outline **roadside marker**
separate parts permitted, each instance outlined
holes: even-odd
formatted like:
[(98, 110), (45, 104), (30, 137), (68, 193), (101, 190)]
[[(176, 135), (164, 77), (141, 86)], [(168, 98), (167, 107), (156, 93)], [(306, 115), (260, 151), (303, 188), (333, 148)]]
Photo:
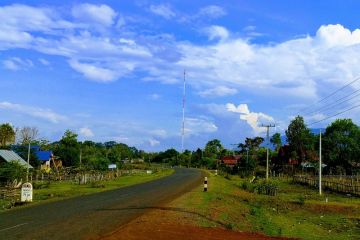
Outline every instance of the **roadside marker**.
[(204, 180), (204, 192), (207, 192), (207, 177), (205, 177)]

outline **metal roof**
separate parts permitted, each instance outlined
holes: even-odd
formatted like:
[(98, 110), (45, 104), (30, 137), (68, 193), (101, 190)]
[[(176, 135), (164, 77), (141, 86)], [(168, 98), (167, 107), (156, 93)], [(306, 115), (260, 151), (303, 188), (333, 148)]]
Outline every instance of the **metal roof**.
[[(12, 151), (8, 150), (0, 150), (0, 157), (2, 158), (7, 162), (16, 161), (20, 163), (22, 165), (26, 167), (27, 167), (27, 162), (19, 156), (19, 155)], [(29, 168), (34, 168), (30, 165), (29, 163)]]
[(41, 151), (39, 150), (35, 152), (36, 155), (39, 161), (48, 161), (50, 160), (52, 155), (52, 151)]

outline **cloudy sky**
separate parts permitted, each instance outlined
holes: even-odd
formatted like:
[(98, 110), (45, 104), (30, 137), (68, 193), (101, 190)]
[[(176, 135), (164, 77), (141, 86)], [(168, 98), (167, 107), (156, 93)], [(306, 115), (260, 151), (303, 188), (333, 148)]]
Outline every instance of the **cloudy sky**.
[[(321, 102), (324, 97), (360, 76), (360, 20), (358, 13), (360, 1), (293, 1), (286, 6), (283, 1), (216, 1), (148, 1), (144, 0), (126, 1), (13, 1), (1, 0), (0, 10), (0, 122), (8, 122), (16, 126), (35, 126), (39, 128), (41, 137), (52, 141), (60, 138), (67, 128), (79, 133), (79, 140), (108, 141), (113, 140), (151, 151), (161, 150), (172, 147), (181, 148), (181, 137), (183, 71), (186, 70), (185, 148), (193, 149), (203, 146), (209, 139), (218, 138), (228, 147), (248, 137), (265, 135), (264, 128), (258, 127), (263, 123), (274, 123), (277, 127), (271, 131), (283, 132), (294, 115), (301, 114), (312, 127), (325, 127), (333, 118), (313, 123), (355, 106), (359, 99), (355, 91), (360, 88), (360, 83), (355, 82), (331, 97)], [(359, 124), (358, 109), (352, 109), (339, 117), (352, 117)], [(354, 96), (348, 102), (346, 96)]]

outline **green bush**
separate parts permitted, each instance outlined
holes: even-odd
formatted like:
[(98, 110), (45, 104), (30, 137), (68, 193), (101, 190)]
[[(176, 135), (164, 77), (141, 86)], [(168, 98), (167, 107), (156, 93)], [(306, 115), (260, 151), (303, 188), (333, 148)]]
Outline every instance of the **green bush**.
[(1, 164), (0, 167), (0, 181), (5, 182), (17, 180), (25, 179), (26, 177), (26, 173), (27, 169), (22, 165), (15, 161), (10, 161), (12, 162), (6, 162)]
[(93, 188), (105, 188), (105, 185), (99, 182), (91, 182), (90, 187)]
[(50, 184), (50, 182), (48, 181), (46, 182), (33, 182), (33, 184), (32, 184), (34, 189), (42, 189), (49, 188)]
[(276, 196), (277, 194), (279, 184), (276, 181), (272, 180), (267, 180), (269, 181), (263, 180), (256, 184), (256, 185), (255, 189), (257, 193), (262, 194), (273, 196)]
[(305, 203), (305, 197), (301, 195), (301, 197), (300, 195), (297, 201), (298, 204), (300, 205), (304, 205)]

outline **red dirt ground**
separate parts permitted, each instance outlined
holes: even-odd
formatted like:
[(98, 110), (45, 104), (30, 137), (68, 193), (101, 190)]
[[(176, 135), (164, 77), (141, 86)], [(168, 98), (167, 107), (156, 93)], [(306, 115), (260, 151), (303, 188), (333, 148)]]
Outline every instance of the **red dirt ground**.
[(154, 240), (152, 239), (161, 240), (179, 240), (183, 239), (190, 240), (224, 240), (222, 239), (231, 240), (240, 240), (245, 239), (252, 240), (289, 239), (287, 238), (280, 238), (268, 237), (262, 234), (247, 232), (238, 232), (222, 228), (210, 228), (198, 227), (191, 225), (191, 220), (186, 215), (177, 213), (173, 211), (169, 211), (160, 208), (149, 212), (125, 225), (121, 226), (113, 232), (99, 238), (103, 240)]

